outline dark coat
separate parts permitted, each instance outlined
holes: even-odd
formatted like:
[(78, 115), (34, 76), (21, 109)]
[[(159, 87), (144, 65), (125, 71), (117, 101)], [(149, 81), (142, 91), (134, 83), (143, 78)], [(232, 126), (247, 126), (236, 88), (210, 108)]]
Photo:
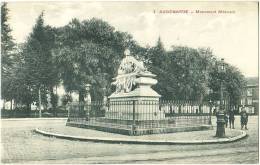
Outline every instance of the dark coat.
[(240, 116), (241, 116), (240, 121), (241, 119), (241, 124), (246, 125), (248, 121), (248, 115), (246, 111), (241, 111)]
[(235, 116), (234, 111), (229, 111), (229, 120), (234, 120), (235, 118)]

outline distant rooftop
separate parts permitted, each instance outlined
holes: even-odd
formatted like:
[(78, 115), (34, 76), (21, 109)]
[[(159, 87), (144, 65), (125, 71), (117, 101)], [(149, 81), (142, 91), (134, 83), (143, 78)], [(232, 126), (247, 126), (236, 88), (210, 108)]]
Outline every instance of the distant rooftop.
[(258, 77), (246, 77), (247, 86), (248, 85), (258, 85)]

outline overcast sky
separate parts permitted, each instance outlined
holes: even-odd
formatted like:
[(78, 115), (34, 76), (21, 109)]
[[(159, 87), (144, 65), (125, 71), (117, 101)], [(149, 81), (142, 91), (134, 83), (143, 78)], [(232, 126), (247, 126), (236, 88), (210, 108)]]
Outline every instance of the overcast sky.
[[(79, 2), (8, 2), (9, 14), (9, 21), (10, 25), (13, 30), (13, 36), (17, 42), (24, 42), (26, 38), (31, 31), (34, 24), (41, 11), (45, 11), (44, 19), (46, 24), (57, 27), (65, 25), (73, 18), (77, 18), (81, 20), (88, 19), (94, 17), (103, 19), (113, 26), (118, 30), (128, 32), (133, 35), (134, 39), (143, 46), (150, 45), (152, 47), (160, 36), (167, 50), (173, 45), (183, 45), (193, 47), (211, 47), (215, 55), (220, 58), (224, 58), (227, 62), (239, 68), (245, 76), (258, 76), (258, 15), (257, 2), (177, 2), (84, 2)], [(195, 10), (208, 11), (223, 10), (233, 12), (228, 14), (212, 13), (196, 13)], [(181, 13), (160, 13), (160, 10), (188, 10), (189, 14)]]

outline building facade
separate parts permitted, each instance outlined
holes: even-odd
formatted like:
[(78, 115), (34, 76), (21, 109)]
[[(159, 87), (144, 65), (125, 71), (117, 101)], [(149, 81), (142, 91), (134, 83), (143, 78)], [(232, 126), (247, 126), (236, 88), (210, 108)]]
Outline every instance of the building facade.
[(259, 112), (259, 88), (258, 77), (249, 77), (251, 78), (246, 78), (247, 84), (245, 89), (244, 92), (243, 96), (241, 100), (241, 104), (240, 109), (241, 111), (242, 106), (244, 106), (246, 110), (249, 114), (258, 114)]

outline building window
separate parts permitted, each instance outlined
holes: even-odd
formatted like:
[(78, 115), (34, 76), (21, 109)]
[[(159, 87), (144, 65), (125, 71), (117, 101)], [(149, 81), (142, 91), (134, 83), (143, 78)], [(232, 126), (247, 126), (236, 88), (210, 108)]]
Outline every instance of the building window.
[(252, 98), (247, 98), (247, 105), (252, 105)]
[(252, 89), (247, 89), (247, 96), (252, 96)]
[(244, 99), (246, 98), (242, 98), (241, 101), (241, 105), (245, 105), (246, 100)]

